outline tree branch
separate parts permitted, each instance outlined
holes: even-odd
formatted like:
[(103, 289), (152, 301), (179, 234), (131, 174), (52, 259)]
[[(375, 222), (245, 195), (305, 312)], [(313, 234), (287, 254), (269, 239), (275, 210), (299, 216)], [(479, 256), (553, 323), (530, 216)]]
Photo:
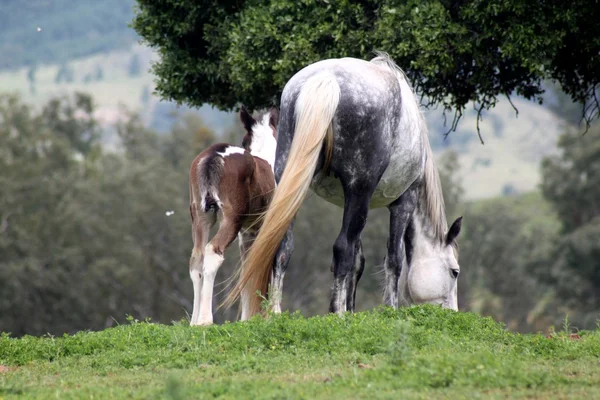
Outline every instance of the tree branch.
[[(459, 122), (463, 115), (462, 110), (462, 108), (459, 108), (454, 111), (454, 115), (452, 124), (449, 130), (445, 133), (444, 134), (444, 140), (446, 139), (451, 132), (456, 131), (457, 126)], [(444, 117), (445, 123), (444, 121), (444, 126), (446, 125), (446, 121), (445, 112), (444, 110)]]
[(582, 117), (581, 121), (585, 121), (585, 129), (582, 136), (586, 134), (591, 126), (592, 122), (600, 116), (600, 101), (596, 92), (598, 84), (596, 84), (590, 88), (583, 103), (582, 110)]
[(482, 145), (484, 145), (484, 142), (481, 134), (479, 122), (480, 122), (483, 108), (484, 108), (484, 105), (482, 103), (479, 108), (475, 108), (477, 109), (477, 117), (476, 124), (478, 136)]
[(513, 103), (509, 95), (510, 94), (505, 94), (506, 97), (516, 114), (517, 119), (518, 118), (519, 112), (515, 105)]

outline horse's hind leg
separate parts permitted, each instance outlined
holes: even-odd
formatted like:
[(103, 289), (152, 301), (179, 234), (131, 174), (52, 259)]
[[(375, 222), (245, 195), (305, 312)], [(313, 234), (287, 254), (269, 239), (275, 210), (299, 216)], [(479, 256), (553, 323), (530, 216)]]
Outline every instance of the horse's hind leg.
[(364, 270), (365, 260), (363, 253), (362, 242), (359, 238), (356, 245), (355, 254), (355, 259), (351, 285), (351, 291), (349, 294), (347, 302), (347, 309), (353, 312), (355, 311), (356, 293), (358, 283), (362, 276)]
[[(291, 224), (277, 252), (270, 281), (270, 288), (269, 297), (272, 303), (272, 311), (275, 313), (281, 313), (281, 300), (283, 281), (284, 275), (290, 258), (293, 251), (293, 224)], [(245, 256), (256, 237), (256, 233), (252, 232), (241, 233), (238, 235), (240, 246), (240, 252), (243, 266)], [(247, 292), (243, 292), (241, 296), (241, 320), (244, 321), (251, 317), (247, 306), (250, 296), (255, 296), (255, 293)]]
[(384, 264), (385, 281), (384, 286), (384, 295), (383, 304), (398, 308), (398, 299), (399, 281), (402, 267), (404, 251), (404, 237), (408, 223), (416, 207), (418, 198), (418, 186), (414, 182), (401, 196), (388, 207), (390, 212), (390, 221), (387, 257)]
[(194, 202), (190, 207), (190, 213), (192, 217), (192, 229), (194, 246), (190, 257), (189, 268), (190, 277), (192, 281), (194, 294), (193, 299), (193, 312), (190, 324), (195, 326), (198, 322), (198, 318), (200, 309), (202, 279), (202, 273), (204, 258), (204, 249), (208, 240), (210, 228), (214, 223), (214, 218), (199, 210)]
[(333, 265), (334, 281), (330, 307), (330, 312), (334, 312), (340, 314), (348, 309), (348, 298), (353, 296), (353, 289), (354, 274), (358, 244), (361, 233), (366, 223), (371, 192), (362, 191), (358, 193), (345, 193), (345, 203), (343, 219), (341, 231), (335, 242), (333, 250)]
[(217, 233), (209, 243), (205, 246), (204, 257), (203, 274), (201, 298), (198, 325), (209, 325), (213, 323), (212, 302), (214, 283), (216, 275), (224, 260), (223, 253), (235, 238), (241, 226), (237, 218), (228, 213), (224, 212), (224, 216)]
[(294, 249), (293, 230), (293, 221), (289, 227), (284, 237), (276, 254), (273, 266), (273, 269), (271, 277), (271, 286), (269, 295), (272, 303), (272, 311), (275, 313), (281, 313), (281, 305), (283, 289), (283, 281), (288, 264)]
[[(288, 227), (286, 234), (282, 240), (274, 258), (270, 281), (269, 296), (272, 306), (273, 313), (281, 313), (281, 305), (283, 290), (283, 281), (291, 257), (294, 250), (294, 244), (293, 229), (295, 221), (295, 216)], [(275, 182), (279, 183), (283, 173), (285, 162), (281, 163), (276, 163), (274, 174)], [(285, 150), (286, 144), (280, 147), (283, 142), (279, 142), (278, 147), (284, 154), (290, 149)]]

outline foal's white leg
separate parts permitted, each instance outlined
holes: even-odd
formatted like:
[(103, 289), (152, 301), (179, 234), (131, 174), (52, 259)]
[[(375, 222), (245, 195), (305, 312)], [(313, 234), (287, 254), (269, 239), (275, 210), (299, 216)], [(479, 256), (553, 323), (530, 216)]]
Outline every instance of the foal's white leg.
[(196, 221), (194, 222), (193, 229), (194, 247), (190, 259), (189, 268), (189, 272), (193, 285), (193, 289), (194, 293), (193, 298), (193, 311), (190, 325), (197, 325), (199, 316), (201, 297), (202, 275), (204, 256), (204, 249), (208, 240), (209, 233), (211, 225), (210, 221), (205, 220), (205, 215), (194, 211), (193, 209)]
[[(241, 232), (241, 230), (238, 234), (238, 239), (240, 251), (241, 261), (241, 268), (244, 268), (245, 257), (256, 237), (256, 233), (251, 231)], [(248, 305), (249, 304), (250, 296), (255, 295), (248, 290), (243, 290), (240, 297), (241, 307), (241, 320), (243, 321), (247, 320), (251, 317)]]
[(232, 218), (232, 213), (229, 208), (225, 207), (223, 211), (224, 216), (217, 233), (204, 249), (203, 273), (200, 298), (200, 305), (197, 325), (209, 325), (213, 323), (212, 302), (214, 284), (216, 275), (224, 260), (224, 252), (235, 238), (241, 226), (235, 215)]
[(202, 279), (202, 273), (203, 255), (201, 250), (194, 247), (191, 257), (189, 273), (193, 284), (193, 311), (191, 320), (189, 325), (196, 325), (198, 318), (200, 306), (200, 298)]
[(252, 317), (251, 313), (250, 313), (248, 305), (250, 300), (250, 296), (253, 294), (248, 290), (243, 290), (240, 297), (241, 305), (241, 321), (245, 321)]
[(210, 243), (205, 247), (203, 273), (202, 286), (199, 316), (198, 318), (197, 325), (210, 325), (213, 323), (212, 304), (213, 291), (215, 278), (218, 271), (223, 262), (224, 258), (223, 254), (217, 254), (212, 243)]

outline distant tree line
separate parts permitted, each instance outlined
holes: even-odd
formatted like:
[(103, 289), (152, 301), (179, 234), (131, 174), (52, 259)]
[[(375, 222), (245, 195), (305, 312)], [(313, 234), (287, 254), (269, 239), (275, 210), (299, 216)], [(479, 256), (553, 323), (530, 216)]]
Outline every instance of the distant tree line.
[[(135, 113), (113, 128), (121, 143), (116, 151), (110, 151), (101, 144), (106, 133), (94, 118), (94, 102), (88, 95), (78, 94), (70, 97), (53, 98), (38, 111), (11, 95), (0, 95), (0, 331), (15, 335), (71, 332), (84, 329), (101, 329), (125, 320), (127, 314), (166, 323), (183, 318), (191, 311), (192, 292), (188, 272), (188, 262), (192, 244), (188, 205), (188, 167), (195, 154), (220, 139), (195, 115), (181, 115), (169, 132), (159, 135), (147, 129)], [(582, 137), (577, 130), (566, 132), (560, 140), (562, 154), (544, 160), (541, 192), (477, 202), (464, 202), (458, 173), (460, 158), (454, 153), (445, 153), (439, 163), (449, 219), (464, 215), (464, 232), (460, 240), (460, 310), (472, 310), (502, 320), (513, 330), (542, 330), (568, 316), (572, 324), (580, 328), (594, 326), (600, 305), (600, 211), (596, 199), (600, 197), (600, 130), (597, 126)], [(327, 311), (331, 277), (331, 245), (338, 231), (342, 211), (312, 195), (301, 210), (295, 227), (296, 249), (285, 280), (284, 307), (310, 315)], [(363, 238), (367, 263), (357, 298), (357, 308), (364, 310), (381, 304), (379, 277), (387, 240), (388, 211), (372, 210)], [(226, 281), (239, 259), (236, 246), (231, 246), (217, 280)], [(217, 321), (234, 320), (237, 310), (218, 310)], [(235, 130), (226, 135), (231, 142), (241, 141), (241, 131)], [(215, 291), (221, 299), (228, 285), (222, 283)]]
[(17, 68), (33, 64), (59, 64), (72, 59), (131, 46), (137, 39), (137, 35), (128, 25), (133, 16), (134, 0), (104, 0), (99, 2), (91, 0), (61, 0), (28, 2), (26, 7), (21, 0), (4, 0), (1, 7), (0, 18), (0, 55), (0, 70)]

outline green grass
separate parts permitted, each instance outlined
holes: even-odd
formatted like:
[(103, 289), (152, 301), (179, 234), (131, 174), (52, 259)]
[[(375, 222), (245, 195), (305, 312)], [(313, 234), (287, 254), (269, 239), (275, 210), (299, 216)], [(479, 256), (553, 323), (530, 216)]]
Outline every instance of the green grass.
[(0, 338), (0, 364), (5, 366), (0, 373), (0, 398), (202, 398), (471, 398), (592, 398), (600, 396), (600, 331), (578, 332), (579, 338), (570, 337), (566, 331), (550, 336), (512, 334), (491, 319), (468, 313), (458, 313), (431, 306), (422, 306), (398, 310), (384, 309), (340, 317), (329, 315), (306, 319), (297, 314), (257, 318), (244, 323), (231, 323), (207, 328), (191, 327), (184, 321), (169, 326), (138, 321), (99, 332), (84, 332), (58, 338), (46, 337)]

